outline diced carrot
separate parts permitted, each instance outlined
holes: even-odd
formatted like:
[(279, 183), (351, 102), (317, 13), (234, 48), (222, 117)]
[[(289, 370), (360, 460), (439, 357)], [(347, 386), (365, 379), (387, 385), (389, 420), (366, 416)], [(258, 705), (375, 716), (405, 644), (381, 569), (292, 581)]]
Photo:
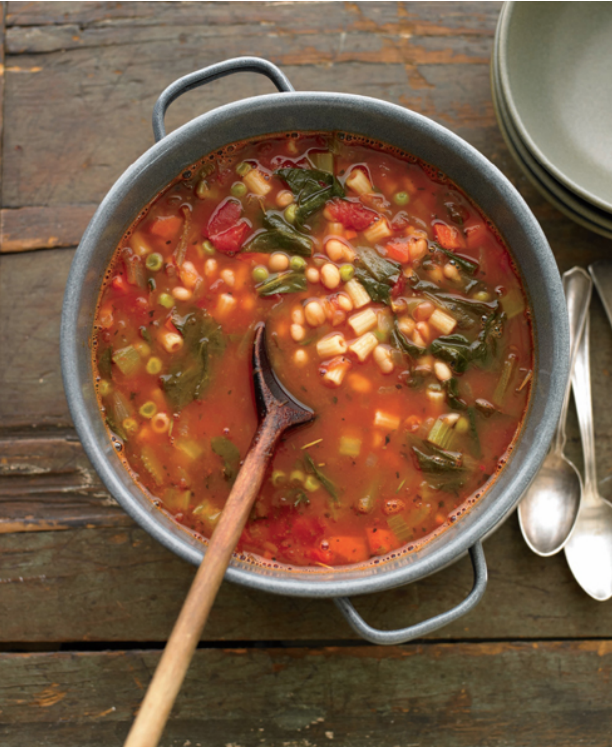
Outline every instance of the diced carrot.
[(445, 250), (454, 251), (465, 248), (465, 240), (463, 236), (457, 228), (441, 223), (435, 223), (433, 228), (436, 239)]
[(114, 290), (125, 293), (129, 290), (127, 282), (125, 278), (122, 274), (117, 274), (119, 275), (114, 276), (111, 282), (111, 284)]
[(383, 555), (391, 551), (398, 543), (393, 533), (387, 530), (374, 527), (366, 529), (366, 534), (371, 555), (372, 554), (379, 555)]
[(351, 240), (357, 237), (357, 235), (358, 235), (356, 231), (352, 229), (346, 229), (344, 232), (344, 236), (347, 240)]
[(408, 242), (394, 241), (386, 245), (386, 248), (388, 256), (393, 259), (403, 263), (407, 262), (410, 258), (410, 250)]
[(182, 223), (182, 218), (176, 215), (171, 216), (160, 216), (150, 225), (149, 230), (152, 234), (166, 240), (169, 240), (177, 237), (180, 231)]
[(329, 538), (329, 549), (335, 555), (337, 562), (344, 563), (355, 563), (369, 559), (370, 554), (368, 550), (368, 545), (365, 539), (352, 536), (337, 536)]

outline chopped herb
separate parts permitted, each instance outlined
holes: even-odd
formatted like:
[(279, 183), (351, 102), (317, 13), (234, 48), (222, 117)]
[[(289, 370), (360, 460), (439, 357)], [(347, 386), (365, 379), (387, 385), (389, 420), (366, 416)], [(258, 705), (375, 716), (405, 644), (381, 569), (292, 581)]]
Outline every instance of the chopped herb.
[(240, 462), (240, 452), (233, 442), (224, 437), (213, 437), (211, 440), (211, 445), (213, 452), (222, 458), (224, 463), (223, 471), (225, 479), (232, 484), (238, 473)]
[(322, 442), (323, 441), (323, 437), (301, 447), (302, 450), (307, 449)]
[(334, 483), (325, 476), (317, 466), (311, 456), (306, 452), (304, 456), (307, 471), (312, 472), (321, 483), (325, 489), (331, 496), (334, 501), (338, 503), (338, 492)]

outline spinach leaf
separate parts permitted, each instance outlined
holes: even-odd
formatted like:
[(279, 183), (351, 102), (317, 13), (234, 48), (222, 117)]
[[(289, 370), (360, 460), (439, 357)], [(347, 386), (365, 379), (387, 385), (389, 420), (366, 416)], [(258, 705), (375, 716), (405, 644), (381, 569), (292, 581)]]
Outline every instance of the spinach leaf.
[(450, 404), (454, 409), (463, 410), (467, 409), (467, 403), (460, 397), (458, 389), (458, 382), (454, 377), (447, 380), (444, 385), (447, 391), (448, 400)]
[(389, 305), (391, 301), (391, 287), (384, 283), (379, 282), (370, 275), (366, 269), (359, 267), (355, 267), (355, 276), (364, 287), (372, 300), (376, 303), (384, 303)]
[(401, 266), (380, 256), (375, 249), (368, 247), (357, 247), (358, 258), (355, 270), (355, 275), (368, 292), (374, 302), (391, 304), (391, 289), (401, 277), (402, 270)]
[(413, 444), (412, 450), (416, 457), (419, 467), (422, 472), (436, 474), (442, 472), (454, 472), (463, 470), (463, 466), (462, 455), (458, 452), (446, 452), (441, 449), (429, 454)]
[(307, 471), (312, 472), (321, 483), (325, 489), (330, 495), (335, 502), (338, 502), (338, 492), (334, 483), (326, 477), (316, 465), (311, 456), (306, 451), (304, 457), (304, 458)]
[(390, 261), (379, 255), (377, 251), (370, 247), (358, 247), (357, 250), (359, 264), (363, 265), (371, 276), (377, 281), (381, 283), (385, 283), (391, 287), (397, 282), (401, 275), (402, 271), (401, 265)]
[(272, 213), (266, 213), (263, 222), (269, 230), (256, 234), (240, 251), (247, 252), (270, 253), (275, 251), (282, 250), (294, 255), (307, 256), (312, 256), (313, 241), (308, 237), (300, 233), (286, 222), (279, 216)]
[(430, 347), (430, 352), (445, 361), (458, 373), (463, 373), (471, 362), (486, 363), (490, 353), (495, 354), (495, 338), (500, 334), (504, 316), (493, 313), (485, 318), (482, 329), (475, 341), (470, 343), (465, 336), (458, 334), (442, 336), (433, 341)]
[(285, 271), (271, 274), (264, 282), (257, 286), (257, 291), (259, 295), (265, 297), (277, 294), (285, 294), (307, 290), (307, 282), (304, 274), (296, 271)]
[(173, 323), (184, 339), (183, 352), (177, 359), (169, 373), (161, 377), (163, 387), (170, 401), (177, 409), (181, 409), (195, 399), (200, 399), (212, 379), (212, 367), (215, 359), (221, 355), (225, 347), (225, 340), (220, 327), (204, 309), (198, 309), (183, 316), (175, 312), (171, 315)]
[(324, 206), (327, 201), (334, 197), (344, 197), (344, 191), (340, 183), (333, 175), (321, 170), (311, 169), (288, 168), (278, 170), (274, 173), (286, 182), (297, 199), (297, 207), (295, 215), (295, 224), (297, 228), (301, 228), (309, 217)]
[(420, 357), (426, 353), (426, 349), (422, 348), (409, 341), (399, 329), (397, 319), (394, 320), (394, 328), (390, 336), (390, 342), (394, 347), (402, 352), (407, 353), (412, 358), (416, 358)]
[(458, 268), (469, 275), (474, 275), (478, 269), (479, 265), (474, 261), (468, 258), (446, 249), (434, 242), (434, 246), (436, 250), (441, 252), (454, 262)]
[(224, 463), (223, 471), (225, 479), (232, 484), (238, 474), (240, 463), (240, 452), (233, 442), (224, 437), (213, 437), (211, 440), (211, 445), (213, 452), (222, 458)]

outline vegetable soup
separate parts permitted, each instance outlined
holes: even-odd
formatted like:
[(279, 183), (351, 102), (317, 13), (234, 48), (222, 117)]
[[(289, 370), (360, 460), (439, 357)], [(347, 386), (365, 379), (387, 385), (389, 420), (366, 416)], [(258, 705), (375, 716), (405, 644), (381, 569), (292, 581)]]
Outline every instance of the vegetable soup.
[(212, 534), (257, 426), (250, 367), (254, 327), (265, 320), (269, 352), (275, 371), (288, 390), (317, 413), (314, 423), (289, 433), (281, 440), (237, 548), (242, 554), (292, 566), (361, 564), (396, 551), (408, 553), (450, 525), (478, 499), (505, 463), (518, 434), (530, 395), (533, 351), (529, 312), (515, 266), (496, 232), (466, 196), (439, 171), (389, 146), (342, 133), (289, 133), (236, 144), (204, 158), (173, 181), (139, 216), (116, 250), (100, 296), (94, 330), (94, 366), (100, 405), (118, 452), (151, 499), (183, 525), (207, 538)]

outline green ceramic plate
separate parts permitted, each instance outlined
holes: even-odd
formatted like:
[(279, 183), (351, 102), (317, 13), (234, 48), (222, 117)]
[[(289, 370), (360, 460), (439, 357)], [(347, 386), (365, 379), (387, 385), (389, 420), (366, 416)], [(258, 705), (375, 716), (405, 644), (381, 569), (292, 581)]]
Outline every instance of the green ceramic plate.
[(508, 2), (500, 19), (498, 57), (501, 91), (512, 121), (522, 140), (537, 160), (561, 183), (584, 199), (604, 210), (612, 211), (612, 2)]

